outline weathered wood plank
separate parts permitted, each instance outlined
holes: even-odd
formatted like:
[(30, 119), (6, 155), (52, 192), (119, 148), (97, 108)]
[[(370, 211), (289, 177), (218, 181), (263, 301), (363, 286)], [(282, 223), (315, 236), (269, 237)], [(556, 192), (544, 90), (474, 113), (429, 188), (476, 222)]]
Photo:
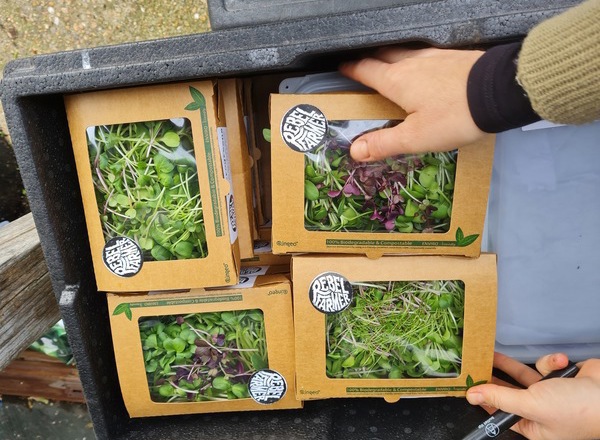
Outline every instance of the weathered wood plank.
[(0, 373), (0, 394), (27, 397), (45, 398), (51, 400), (85, 403), (81, 383), (77, 369), (73, 366), (66, 365), (61, 361), (41, 353), (30, 350), (25, 350)]
[(41, 336), (60, 319), (59, 309), (52, 288), (50, 278), (40, 245), (39, 238), (31, 214), (28, 214), (0, 229), (0, 371), (14, 358)]

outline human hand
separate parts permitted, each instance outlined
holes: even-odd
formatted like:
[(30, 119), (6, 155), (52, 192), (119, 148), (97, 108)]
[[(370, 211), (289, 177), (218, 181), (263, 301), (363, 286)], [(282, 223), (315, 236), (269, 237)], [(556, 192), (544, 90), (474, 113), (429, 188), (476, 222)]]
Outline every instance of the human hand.
[(515, 388), (505, 382), (494, 378), (493, 383), (473, 387), (467, 391), (467, 400), (474, 405), (481, 405), (491, 413), (497, 408), (524, 417), (512, 429), (532, 440), (590, 440), (600, 438), (600, 359), (591, 359), (579, 364), (580, 370), (575, 378), (556, 378), (540, 381), (541, 377), (552, 371), (566, 367), (568, 362), (567, 356), (560, 353), (544, 356), (536, 362), (537, 371), (507, 356), (497, 353), (494, 357), (494, 366), (528, 388), (524, 389)]
[(404, 109), (408, 115), (402, 123), (392, 128), (379, 130), (365, 134), (354, 142), (350, 151), (352, 158), (358, 161), (373, 161), (400, 154), (452, 150), (480, 139), (486, 134), (476, 126), (471, 116), (467, 100), (467, 79), (472, 66), (484, 52), (480, 51), (440, 49), (431, 48), (418, 50), (398, 48), (389, 48), (378, 51), (374, 57), (345, 63), (340, 66), (341, 73), (372, 88)]

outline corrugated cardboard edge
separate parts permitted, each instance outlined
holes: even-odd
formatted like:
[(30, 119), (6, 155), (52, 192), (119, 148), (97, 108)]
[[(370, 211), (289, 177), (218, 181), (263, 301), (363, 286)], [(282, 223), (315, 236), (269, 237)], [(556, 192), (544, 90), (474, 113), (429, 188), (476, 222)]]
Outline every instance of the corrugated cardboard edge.
[(238, 235), (241, 259), (253, 257), (253, 242), (256, 229), (252, 198), (252, 184), (251, 165), (252, 161), (249, 152), (242, 110), (241, 91), (241, 81), (237, 79), (228, 79), (217, 82), (223, 99), (226, 118), (232, 170), (234, 191), (234, 200), (237, 219)]

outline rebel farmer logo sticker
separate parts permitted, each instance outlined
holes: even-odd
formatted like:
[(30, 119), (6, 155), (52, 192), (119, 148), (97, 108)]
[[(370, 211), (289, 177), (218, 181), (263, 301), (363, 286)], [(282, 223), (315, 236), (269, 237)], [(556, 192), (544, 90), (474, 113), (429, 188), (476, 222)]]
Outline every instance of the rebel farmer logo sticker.
[(143, 258), (141, 249), (135, 241), (127, 237), (114, 237), (107, 242), (104, 247), (102, 257), (107, 268), (116, 275), (123, 277), (131, 277), (135, 275), (141, 270), (143, 262)]
[(287, 388), (287, 384), (284, 377), (279, 373), (273, 370), (267, 369), (257, 371), (257, 372), (252, 375), (249, 381), (248, 386), (250, 397), (258, 403), (263, 404), (272, 404), (277, 402), (286, 395)]
[(309, 290), (309, 297), (312, 304), (320, 312), (328, 314), (341, 312), (349, 306), (353, 299), (353, 292), (351, 283), (342, 275), (332, 272), (328, 272), (320, 275), (315, 278), (310, 285)]
[(281, 135), (285, 143), (294, 150), (302, 153), (309, 152), (317, 148), (324, 140), (328, 130), (328, 124), (324, 114), (316, 107), (308, 104), (300, 104), (290, 109), (283, 117), (281, 123)]

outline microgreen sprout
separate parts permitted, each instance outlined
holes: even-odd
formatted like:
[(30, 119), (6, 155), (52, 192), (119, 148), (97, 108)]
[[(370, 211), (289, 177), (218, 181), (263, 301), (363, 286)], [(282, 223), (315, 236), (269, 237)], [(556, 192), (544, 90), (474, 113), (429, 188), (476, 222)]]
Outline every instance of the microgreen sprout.
[(116, 236), (126, 236), (136, 241), (144, 252), (144, 260), (161, 260), (202, 258), (208, 255), (201, 198), (190, 124), (186, 118), (168, 120), (88, 127), (88, 145), (97, 202), (106, 241)]
[(462, 343), (464, 303), (464, 282), (456, 280), (436, 280), (432, 281), (398, 281), (353, 283), (354, 301), (349, 308), (339, 313), (326, 316), (326, 374), (332, 378), (378, 378), (387, 379), (433, 377), (455, 377), (460, 374)]
[(140, 319), (139, 326), (149, 389), (153, 401), (162, 402), (181, 402), (222, 401), (249, 397), (248, 384), (251, 375), (258, 370), (268, 368), (268, 361), (263, 313), (258, 309), (251, 310), (212, 312), (173, 316), (148, 317)]
[[(324, 142), (312, 153), (305, 154), (305, 226), (307, 230), (339, 231), (392, 232), (410, 233), (423, 232), (445, 232), (449, 231), (456, 167), (456, 151), (415, 155), (402, 155), (375, 162), (356, 162), (350, 157), (349, 148), (355, 138), (379, 124), (377, 128), (395, 125), (399, 121), (329, 121), (329, 131)], [(359, 133), (357, 127), (372, 127)]]

